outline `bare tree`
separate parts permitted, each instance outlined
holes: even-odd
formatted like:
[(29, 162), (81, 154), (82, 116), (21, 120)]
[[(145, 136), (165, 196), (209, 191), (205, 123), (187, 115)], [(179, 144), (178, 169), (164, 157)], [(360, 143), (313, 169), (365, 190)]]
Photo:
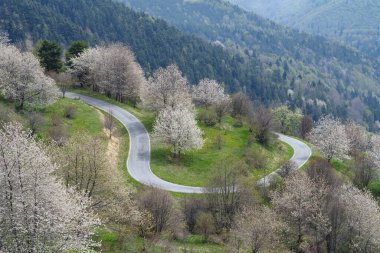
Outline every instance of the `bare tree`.
[(92, 240), (93, 232), (99, 221), (88, 209), (90, 203), (88, 199), (70, 189), (66, 189), (54, 176), (57, 167), (48, 156), (42, 144), (35, 141), (29, 131), (23, 131), (20, 124), (6, 124), (0, 132), (0, 243), (0, 251), (20, 253), (27, 252), (35, 253), (40, 252), (55, 252), (75, 250), (81, 251), (96, 245)]
[(200, 212), (205, 212), (207, 208), (206, 204), (201, 200), (195, 198), (191, 198), (189, 199), (185, 199), (184, 206), (184, 215), (186, 224), (188, 229), (190, 233), (194, 232), (196, 224), (196, 219)]
[(64, 166), (62, 172), (67, 187), (75, 187), (76, 190), (83, 192), (86, 196), (91, 197), (96, 189), (100, 179), (100, 175), (107, 165), (104, 155), (105, 151), (104, 145), (99, 138), (81, 134), (71, 138), (69, 143), (65, 146), (65, 154), (62, 158), (61, 162)]
[(208, 79), (204, 79), (200, 81), (198, 85), (193, 87), (192, 92), (193, 100), (196, 105), (199, 105), (207, 107), (218, 104), (223, 103), (229, 100), (229, 96), (225, 94), (224, 89), (217, 81)]
[(252, 107), (251, 101), (250, 100), (247, 95), (242, 92), (238, 92), (238, 93), (232, 95), (231, 101), (232, 107), (232, 116), (236, 117), (236, 116), (240, 115), (241, 116), (247, 116)]
[(34, 134), (40, 129), (43, 124), (45, 124), (45, 119), (41, 113), (37, 112), (32, 112), (28, 114), (28, 118), (29, 126), (32, 131), (32, 134)]
[(280, 236), (281, 230), (285, 227), (275, 212), (269, 208), (264, 206), (255, 206), (253, 207), (245, 206), (239, 213), (236, 218), (236, 220), (233, 231), (237, 236), (252, 253), (262, 252), (266, 249), (275, 249), (279, 246), (280, 242)]
[(54, 79), (62, 94), (62, 97), (65, 98), (66, 91), (67, 92), (70, 88), (72, 86), (73, 86), (74, 81), (71, 74), (67, 72), (64, 72), (58, 73), (54, 71), (48, 73), (49, 76)]
[(375, 168), (376, 168), (375, 164), (370, 157), (369, 157), (365, 154), (359, 154), (354, 157), (354, 162), (352, 168), (354, 173), (353, 177), (353, 181), (354, 185), (360, 189), (364, 189), (368, 187), (369, 183), (374, 179), (377, 177), (376, 172)]
[(212, 179), (209, 187), (205, 191), (207, 194), (207, 199), (209, 206), (210, 210), (214, 216), (215, 222), (216, 227), (219, 231), (223, 229), (231, 229), (236, 214), (239, 210), (242, 204), (243, 194), (244, 192), (238, 186), (238, 181), (243, 165), (239, 162), (227, 160), (220, 163), (218, 172)]
[(203, 146), (202, 132), (197, 126), (192, 112), (185, 108), (179, 108), (174, 109), (168, 108), (160, 112), (156, 120), (154, 127), (154, 132), (153, 136), (158, 140), (168, 145), (171, 145), (174, 156), (180, 157), (183, 150), (194, 149), (199, 149)]
[(107, 114), (106, 115), (104, 120), (104, 124), (105, 128), (109, 131), (109, 136), (110, 140), (112, 138), (112, 134), (115, 126), (115, 120), (113, 115), (113, 111), (110, 109), (109, 109)]
[(182, 107), (191, 110), (192, 108), (192, 103), (191, 96), (187, 80), (182, 74), (176, 65), (170, 65), (166, 68), (159, 68), (148, 81), (142, 90), (142, 101), (145, 106), (155, 111), (155, 112), (159, 112), (164, 109), (168, 107), (175, 109), (178, 107)]
[(346, 133), (345, 127), (340, 121), (335, 119), (330, 116), (328, 116), (321, 119), (318, 123), (312, 130), (308, 138), (309, 138), (312, 144), (316, 146), (327, 159), (330, 162), (334, 158), (340, 159), (344, 158), (348, 155), (349, 149), (349, 140)]
[(312, 119), (310, 117), (306, 116), (304, 116), (301, 121), (300, 130), (300, 134), (303, 139), (306, 139), (312, 129), (314, 124)]
[(268, 144), (270, 140), (270, 130), (272, 126), (272, 114), (270, 110), (262, 106), (259, 106), (256, 111), (255, 114), (255, 121), (254, 119), (255, 127), (255, 132), (257, 141), (262, 144)]
[(202, 212), (197, 216), (196, 221), (196, 225), (195, 227), (198, 232), (201, 233), (205, 242), (208, 242), (209, 236), (213, 233), (215, 232), (215, 228), (214, 221), (212, 214), (206, 212)]
[(224, 116), (230, 113), (231, 109), (231, 99), (229, 98), (218, 102), (213, 105), (213, 108), (216, 113), (218, 120), (219, 123), (221, 123)]
[(150, 212), (153, 218), (154, 224), (154, 230), (157, 234), (161, 232), (168, 227), (170, 218), (173, 213), (173, 201), (170, 195), (166, 191), (155, 188), (153, 188), (144, 192), (140, 200), (142, 208)]

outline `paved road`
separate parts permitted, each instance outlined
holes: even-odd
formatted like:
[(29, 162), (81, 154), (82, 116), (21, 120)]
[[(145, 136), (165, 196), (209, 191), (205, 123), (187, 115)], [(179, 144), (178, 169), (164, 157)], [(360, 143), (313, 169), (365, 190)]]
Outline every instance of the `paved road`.
[[(112, 111), (114, 117), (118, 119), (127, 129), (130, 137), (130, 146), (127, 164), (127, 168), (129, 173), (134, 179), (143, 184), (152, 186), (174, 192), (187, 193), (203, 193), (204, 189), (201, 187), (194, 187), (175, 184), (162, 180), (153, 173), (150, 167), (150, 140), (148, 132), (140, 121), (133, 115), (127, 111), (115, 105), (105, 102), (101, 100), (78, 94), (67, 92), (66, 97), (74, 99), (78, 99), (105, 112)], [(293, 138), (282, 135), (280, 135), (279, 139), (287, 143), (296, 151), (291, 159), (293, 161), (300, 167), (309, 159), (311, 152), (307, 145)], [(266, 176), (265, 185), (276, 174)]]

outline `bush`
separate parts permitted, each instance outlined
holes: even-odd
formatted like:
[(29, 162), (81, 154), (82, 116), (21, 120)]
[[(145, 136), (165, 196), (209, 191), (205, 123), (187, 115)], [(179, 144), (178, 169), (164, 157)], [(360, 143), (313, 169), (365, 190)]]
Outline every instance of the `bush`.
[(218, 121), (218, 118), (216, 112), (213, 110), (203, 110), (199, 113), (198, 118), (201, 122), (207, 126), (212, 127), (210, 126), (215, 126)]
[(53, 126), (49, 129), (48, 133), (49, 137), (56, 145), (61, 146), (65, 145), (68, 139), (67, 131), (66, 130), (62, 125), (57, 125), (59, 126)]
[(216, 149), (221, 150), (223, 142), (223, 139), (221, 135), (217, 135), (215, 138), (214, 142), (215, 144)]
[(193, 233), (195, 229), (197, 218), (200, 212), (204, 211), (207, 209), (207, 205), (202, 200), (190, 198), (191, 199), (186, 199), (184, 203), (184, 218), (189, 232)]
[(255, 148), (248, 148), (245, 153), (245, 161), (250, 168), (261, 169), (262, 169), (266, 168), (267, 162), (267, 157), (264, 152)]
[(56, 126), (61, 126), (63, 122), (61, 117), (57, 114), (52, 114), (51, 117), (51, 121), (52, 125), (58, 127)]
[(196, 230), (202, 235), (205, 242), (208, 242), (208, 239), (211, 234), (215, 232), (215, 225), (213, 217), (211, 213), (208, 213), (202, 212), (197, 216), (196, 221)]
[(77, 108), (75, 106), (71, 105), (68, 105), (64, 107), (64, 117), (71, 119), (74, 118), (76, 111)]
[(32, 113), (28, 114), (28, 118), (29, 126), (33, 133), (33, 134), (37, 132), (40, 128), (41, 126), (45, 124), (45, 119), (41, 113), (37, 112), (30, 112)]
[(9, 108), (4, 106), (0, 106), (0, 125), (4, 123), (6, 123), (12, 121), (14, 118), (14, 112)]

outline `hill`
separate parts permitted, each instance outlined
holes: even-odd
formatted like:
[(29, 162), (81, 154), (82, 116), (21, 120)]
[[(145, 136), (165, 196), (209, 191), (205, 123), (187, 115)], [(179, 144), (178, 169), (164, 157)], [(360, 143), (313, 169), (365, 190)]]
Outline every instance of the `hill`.
[[(356, 51), (336, 43), (332, 43), (321, 37), (312, 36), (282, 27), (225, 2), (205, 0), (200, 1), (158, 0), (128, 1), (134, 7), (166, 19), (180, 28), (182, 32), (162, 20), (131, 9), (122, 4), (109, 0), (66, 0), (38, 0), (34, 1), (19, 0), (0, 2), (0, 12), (5, 14), (0, 17), (0, 29), (8, 32), (12, 41), (26, 48), (41, 39), (55, 40), (65, 45), (76, 39), (88, 40), (92, 45), (118, 41), (128, 44), (136, 54), (136, 58), (149, 76), (157, 67), (163, 67), (175, 62), (193, 85), (205, 77), (215, 79), (225, 84), (228, 91), (245, 90), (252, 99), (269, 104), (287, 103), (292, 108), (301, 108), (305, 114), (312, 115), (316, 120), (321, 114), (330, 113), (344, 118), (351, 117), (362, 122), (366, 122), (371, 128), (375, 128), (375, 121), (380, 120), (380, 104), (377, 97), (379, 93), (376, 64)], [(204, 38), (198, 38), (188, 33), (195, 34)], [(162, 12), (154, 14), (154, 10)]]
[[(328, 40), (320, 36), (314, 36), (281, 26), (229, 3), (219, 0), (201, 0), (193, 1), (171, 0), (122, 0), (129, 6), (165, 20), (186, 32), (192, 33), (214, 42), (221, 43), (228, 48), (233, 48), (244, 52), (249, 56), (259, 56), (264, 71), (263, 75), (266, 81), (270, 80), (279, 83), (287, 89), (290, 98), (287, 102), (293, 107), (301, 107), (307, 114), (315, 116), (328, 112), (344, 118), (350, 117), (360, 121), (373, 122), (373, 119), (378, 120), (377, 106), (378, 84), (378, 62), (365, 57), (357, 50)], [(314, 108), (316, 104), (321, 105), (318, 109)]]
[(231, 0), (230, 2), (237, 4), (246, 9), (285, 25), (316, 34), (324, 35), (358, 48), (370, 56), (380, 57), (380, 48), (379, 44), (380, 38), (380, 1), (358, 0), (283, 0), (272, 0), (266, 1), (260, 0), (256, 1), (240, 0)]

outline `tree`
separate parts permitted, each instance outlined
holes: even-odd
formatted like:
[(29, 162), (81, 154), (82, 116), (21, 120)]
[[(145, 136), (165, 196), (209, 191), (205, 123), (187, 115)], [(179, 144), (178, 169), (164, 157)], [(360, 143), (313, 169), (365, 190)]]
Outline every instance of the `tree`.
[(213, 106), (213, 108), (216, 113), (218, 120), (219, 123), (221, 123), (224, 116), (231, 112), (231, 99), (229, 98), (221, 101), (220, 101)]
[(192, 109), (192, 105), (191, 96), (189, 89), (187, 80), (182, 74), (176, 65), (170, 65), (166, 68), (159, 68), (148, 81), (143, 88), (141, 98), (144, 105), (149, 108), (155, 111), (155, 112), (159, 112), (164, 109), (168, 107), (175, 109), (178, 107), (186, 108), (190, 110)]
[(348, 155), (349, 149), (349, 140), (346, 133), (345, 126), (339, 121), (330, 116), (327, 116), (322, 118), (312, 130), (309, 136), (310, 142), (318, 148), (321, 152), (327, 159), (330, 162), (334, 158), (340, 159), (344, 158)]
[(296, 136), (299, 134), (300, 127), (303, 117), (302, 113), (298, 110), (296, 112), (292, 112), (287, 106), (282, 106), (273, 110), (273, 122), (278, 131), (285, 134)]
[(208, 79), (204, 79), (200, 81), (198, 85), (193, 87), (192, 91), (192, 95), (194, 103), (197, 105), (208, 107), (212, 105), (217, 105), (224, 102), (229, 99), (228, 95), (225, 94), (224, 89), (217, 81)]
[(109, 131), (109, 137), (111, 140), (112, 136), (113, 130), (115, 126), (115, 121), (112, 110), (110, 109), (106, 115), (104, 120), (104, 124), (105, 128)]
[(312, 180), (303, 172), (297, 172), (285, 179), (285, 185), (283, 190), (275, 191), (272, 195), (272, 202), (274, 207), (291, 226), (294, 227), (295, 233), (295, 240), (297, 251), (304, 240), (304, 236), (311, 232), (314, 236), (316, 244), (324, 240), (325, 236), (329, 231), (329, 220), (328, 215), (324, 212), (326, 203), (325, 200), (329, 191), (329, 189), (323, 180), (316, 181)]
[(271, 209), (267, 207), (263, 206), (259, 206), (255, 207), (246, 206), (237, 214), (236, 220), (233, 231), (236, 235), (243, 243), (247, 247), (250, 249), (250, 252), (255, 253), (261, 252), (266, 249), (276, 249), (280, 243), (280, 234), (281, 230), (285, 227), (281, 221), (276, 213)]
[(58, 97), (58, 90), (53, 80), (45, 75), (37, 59), (30, 53), (21, 53), (15, 46), (0, 44), (0, 51), (2, 52), (0, 56), (0, 89), (6, 98), (14, 100), (19, 108), (22, 109), (26, 103), (33, 105), (39, 104), (44, 105), (54, 102)]
[(369, 151), (368, 150), (368, 154), (371, 159), (374, 163), (377, 169), (379, 169), (380, 167), (380, 135), (374, 134), (376, 135), (373, 135), (370, 142), (371, 142), (371, 147)]
[(187, 109), (178, 107), (173, 109), (171, 108), (167, 108), (161, 111), (158, 116), (154, 125), (153, 134), (154, 138), (161, 142), (171, 146), (174, 156), (178, 156), (180, 158), (182, 151), (190, 149), (199, 149), (203, 146), (202, 132), (197, 126), (193, 113)]
[(157, 188), (153, 188), (144, 192), (140, 200), (141, 204), (141, 207), (151, 213), (154, 223), (154, 230), (157, 234), (161, 232), (168, 227), (170, 218), (173, 213), (173, 201), (170, 195), (165, 191)]
[(146, 81), (142, 70), (140, 66), (136, 61), (134, 54), (129, 48), (121, 44), (112, 44), (106, 47), (102, 47), (92, 48), (85, 51), (77, 57), (72, 59), (72, 68), (71, 72), (76, 76), (82, 84), (92, 85), (94, 90), (99, 90), (105, 93), (106, 95), (115, 97), (115, 99), (122, 102), (126, 100), (132, 102), (135, 106), (140, 98), (140, 90)]
[(271, 111), (263, 106), (259, 106), (256, 111), (255, 114), (254, 122), (255, 126), (255, 130), (256, 138), (258, 142), (265, 145), (269, 143), (270, 139), (270, 130), (272, 126), (272, 115)]
[(36, 54), (40, 61), (41, 66), (47, 71), (51, 71), (60, 72), (63, 66), (62, 59), (61, 61), (62, 53), (62, 49), (56, 42), (45, 40), (43, 40), (37, 44), (35, 50), (36, 50)]
[(237, 116), (247, 116), (249, 113), (252, 107), (252, 106), (251, 102), (248, 96), (242, 92), (238, 92), (238, 93), (232, 95), (231, 101), (232, 107), (232, 116), (236, 117)]
[(29, 131), (24, 131), (20, 124), (11, 124), (5, 124), (0, 132), (0, 233), (0, 251), (20, 253), (27, 252), (54, 252), (76, 250), (80, 251), (96, 245), (92, 240), (93, 231), (100, 222), (88, 209), (91, 201), (70, 189), (66, 189), (54, 175), (58, 168), (48, 156), (42, 144), (35, 141)]
[(65, 98), (65, 95), (66, 93), (72, 85), (73, 85), (74, 81), (70, 73), (66, 72), (57, 73), (55, 72), (51, 72), (47, 74), (54, 79), (62, 94), (62, 97)]
[(235, 215), (239, 210), (242, 205), (244, 192), (239, 187), (238, 180), (244, 167), (243, 163), (236, 161), (227, 160), (220, 162), (218, 171), (214, 177), (210, 181), (209, 187), (205, 189), (205, 193), (207, 193), (207, 199), (210, 210), (214, 217), (216, 227), (218, 231), (225, 229), (231, 229), (234, 222)]
[(61, 158), (61, 163), (65, 165), (62, 168), (62, 172), (66, 187), (73, 187), (78, 191), (83, 192), (86, 196), (91, 197), (99, 184), (100, 175), (107, 166), (106, 160), (104, 156), (105, 152), (105, 148), (100, 139), (98, 138), (87, 135), (77, 135), (70, 139), (70, 142), (66, 145), (64, 154)]
[(314, 124), (312, 119), (308, 116), (304, 116), (301, 121), (300, 130), (300, 134), (303, 139), (306, 139), (312, 129)]
[(87, 49), (89, 48), (89, 46), (87, 42), (78, 40), (71, 43), (66, 52), (65, 55), (67, 65), (71, 66), (72, 62), (71, 63), (71, 59), (77, 57)]
[(368, 149), (369, 143), (369, 136), (365, 128), (362, 126), (352, 121), (348, 121), (345, 125), (346, 134), (348, 139), (349, 145), (349, 154), (352, 156), (359, 155), (359, 153), (364, 152)]
[(205, 242), (209, 242), (208, 241), (210, 234), (214, 233), (215, 229), (215, 227), (213, 218), (212, 214), (204, 212), (202, 212), (197, 216), (196, 221), (196, 226), (195, 226), (197, 231), (202, 234), (203, 238)]
[(341, 207), (343, 207), (343, 216), (344, 222), (340, 228), (343, 231), (337, 241), (337, 252), (359, 252), (357, 253), (366, 252), (379, 252), (380, 248), (380, 210), (377, 201), (373, 198), (369, 192), (364, 192), (352, 186), (343, 185), (337, 192), (339, 202)]
[(354, 173), (353, 178), (353, 184), (360, 189), (366, 189), (371, 181), (376, 178), (376, 168), (375, 164), (372, 159), (365, 154), (359, 154), (354, 157), (353, 170)]

